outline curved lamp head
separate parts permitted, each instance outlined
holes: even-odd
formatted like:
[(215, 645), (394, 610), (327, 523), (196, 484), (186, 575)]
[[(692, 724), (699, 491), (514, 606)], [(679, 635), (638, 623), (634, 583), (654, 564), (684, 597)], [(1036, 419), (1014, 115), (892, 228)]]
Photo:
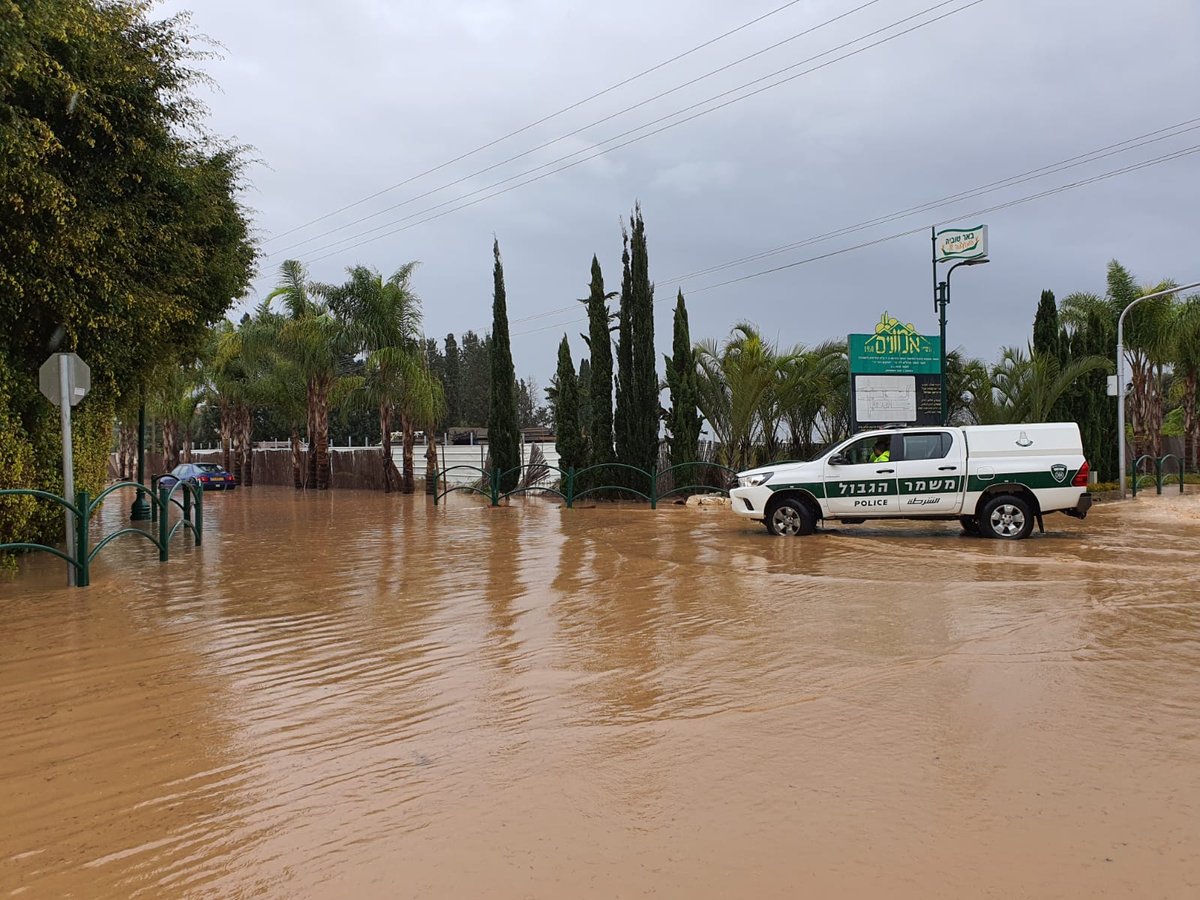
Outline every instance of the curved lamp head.
[(977, 258), (966, 260), (961, 263), (963, 265), (970, 266), (986, 264), (990, 262), (989, 258), (984, 257), (982, 258)]

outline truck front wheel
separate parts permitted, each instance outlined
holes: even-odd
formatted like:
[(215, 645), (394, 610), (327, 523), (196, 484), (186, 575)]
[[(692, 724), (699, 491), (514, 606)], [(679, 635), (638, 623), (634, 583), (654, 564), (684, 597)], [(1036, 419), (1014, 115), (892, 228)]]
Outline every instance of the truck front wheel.
[(768, 530), (772, 535), (783, 536), (811, 535), (815, 529), (816, 518), (811, 508), (800, 500), (788, 497), (778, 500), (768, 510), (765, 522)]
[(1018, 540), (1026, 538), (1031, 533), (1035, 519), (1027, 502), (1019, 497), (1008, 495), (1000, 495), (988, 501), (983, 508), (978, 524), (983, 534), (989, 537), (1007, 540)]
[(960, 516), (960, 524), (965, 534), (972, 536), (980, 536), (980, 530), (979, 521), (973, 516)]

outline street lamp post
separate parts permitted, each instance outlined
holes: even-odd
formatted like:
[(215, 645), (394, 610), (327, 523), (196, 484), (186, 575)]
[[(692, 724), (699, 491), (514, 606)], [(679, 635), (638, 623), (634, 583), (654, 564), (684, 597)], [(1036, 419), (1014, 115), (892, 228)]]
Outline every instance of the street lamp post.
[(1125, 411), (1125, 388), (1123, 326), (1126, 315), (1140, 302), (1173, 294), (1194, 288), (1200, 287), (1200, 282), (1194, 283), (1146, 294), (1133, 300), (1122, 312), (1118, 320), (1118, 329), (1116, 353), (1117, 358), (1118, 446), (1118, 456), (1120, 493), (1121, 497), (1125, 498), (1127, 481), (1126, 474)]
[(960, 266), (972, 266), (985, 264), (991, 261), (985, 257), (964, 260), (953, 265), (947, 270), (945, 280), (936, 285), (935, 304), (935, 310), (939, 312), (939, 317), (941, 352), (941, 424), (945, 427), (948, 423), (947, 368), (946, 307), (950, 301), (950, 277), (953, 271)]

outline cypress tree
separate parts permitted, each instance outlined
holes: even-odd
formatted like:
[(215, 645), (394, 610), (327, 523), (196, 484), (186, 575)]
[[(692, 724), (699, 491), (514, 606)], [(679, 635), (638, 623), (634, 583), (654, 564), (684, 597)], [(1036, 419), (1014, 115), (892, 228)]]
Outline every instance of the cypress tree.
[[(696, 461), (701, 420), (697, 410), (698, 390), (695, 355), (691, 340), (687, 313), (683, 293), (679, 290), (674, 316), (672, 356), (665, 360), (668, 386), (670, 390), (672, 405), (669, 420), (671, 464), (675, 466)], [(675, 480), (677, 484), (695, 483), (693, 469), (685, 468), (676, 471)]]
[(1049, 290), (1043, 289), (1034, 319), (1032, 350), (1040, 354), (1049, 354), (1061, 361), (1061, 332), (1057, 307), (1054, 294)]
[(449, 426), (457, 426), (462, 425), (460, 355), (458, 345), (453, 333), (447, 333), (445, 340), (444, 369), (444, 385), (446, 409), (446, 421)]
[(629, 393), (630, 464), (648, 471), (657, 468), (660, 418), (659, 384), (655, 364), (653, 306), (653, 286), (648, 275), (648, 254), (643, 217), (639, 206), (635, 206), (631, 222), (630, 304), (631, 358), (632, 387)]
[[(1061, 324), (1053, 291), (1043, 289), (1035, 316), (1033, 328), (1032, 353), (1053, 357), (1061, 367), (1067, 365), (1071, 357), (1071, 338)], [(1055, 421), (1079, 421), (1081, 399), (1079, 393), (1085, 389), (1079, 382), (1067, 389), (1056, 402), (1051, 412), (1051, 419)]]
[(580, 427), (578, 381), (571, 355), (568, 338), (564, 335), (559, 347), (553, 404), (556, 444), (560, 460), (560, 469), (581, 468), (585, 461), (585, 451), (583, 437)]
[(616, 461), (632, 465), (631, 429), (632, 415), (631, 411), (633, 375), (632, 332), (632, 317), (631, 313), (632, 287), (628, 234), (622, 226), (623, 252), (622, 256), (623, 268), (622, 284), (619, 297), (618, 320), (616, 401), (614, 417), (614, 433), (616, 448)]
[(585, 357), (581, 359), (578, 369), (579, 426), (583, 441), (584, 452), (583, 457), (583, 465), (587, 464), (591, 457), (591, 427), (592, 419), (591, 396), (591, 370), (589, 358)]
[(520, 439), (517, 410), (517, 387), (511, 351), (502, 262), (497, 239), (494, 243), (494, 283), (493, 324), (490, 345), (491, 400), (488, 424), (488, 443), (493, 467), (501, 472), (501, 491), (507, 491), (515, 488), (520, 476)]
[(590, 352), (590, 376), (588, 381), (589, 411), (587, 430), (589, 441), (589, 464), (594, 465), (611, 462), (613, 458), (613, 365), (608, 302), (611, 295), (605, 295), (603, 277), (597, 258), (593, 255), (589, 296), (586, 302), (589, 325), (588, 344)]

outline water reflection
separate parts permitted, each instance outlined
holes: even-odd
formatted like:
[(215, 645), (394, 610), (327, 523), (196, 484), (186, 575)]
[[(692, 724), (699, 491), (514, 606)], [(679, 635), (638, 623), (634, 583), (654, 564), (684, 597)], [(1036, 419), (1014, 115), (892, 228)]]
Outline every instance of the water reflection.
[(1200, 522), (1194, 497), (1096, 510), (1087, 522), (1048, 520), (1051, 534), (1015, 545), (962, 538), (956, 525), (862, 525), (800, 540), (773, 539), (724, 513), (667, 507), (566, 510), (537, 497), (495, 510), (458, 495), (436, 510), (423, 498), (255, 489), (209, 499), (204, 547), (176, 545), (166, 566), (141, 544), (114, 545), (85, 593), (64, 588), (59, 566), (32, 559), (20, 579), (0, 585), (0, 791), (0, 887), (34, 896), (604, 896), (655, 893), (678, 896), (1183, 896), (1200, 875), (1195, 672), (1200, 665), (1200, 576), (1192, 563)]

